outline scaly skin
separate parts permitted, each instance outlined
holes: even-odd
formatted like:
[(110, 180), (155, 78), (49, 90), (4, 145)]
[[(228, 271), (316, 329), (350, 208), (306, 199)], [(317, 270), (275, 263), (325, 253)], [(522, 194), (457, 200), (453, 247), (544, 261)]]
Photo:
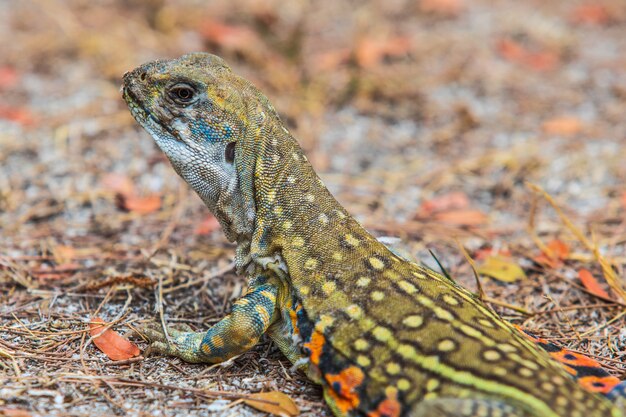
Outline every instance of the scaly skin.
[(203, 334), (170, 330), (170, 341), (157, 328), (146, 329), (153, 350), (180, 357), (191, 362), (220, 362), (248, 350), (266, 331), (288, 358), (324, 387), (325, 399), (336, 416), (448, 416), (591, 417), (622, 416), (621, 411), (602, 396), (583, 390), (555, 361), (466, 290), (437, 273), (396, 256), (361, 227), (329, 193), (265, 96), (248, 82), (234, 74), (221, 58), (198, 52), (176, 60), (147, 63), (124, 76), (124, 97), (135, 118), (154, 138), (176, 170), (198, 194), (220, 222), (229, 240), (237, 242), (236, 263), (239, 272), (250, 276), (249, 291), (234, 305), (232, 313)]

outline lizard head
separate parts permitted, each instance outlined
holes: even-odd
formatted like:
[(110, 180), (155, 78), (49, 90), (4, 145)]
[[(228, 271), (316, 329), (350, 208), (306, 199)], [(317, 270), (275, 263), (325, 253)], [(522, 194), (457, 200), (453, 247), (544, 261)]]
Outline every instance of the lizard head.
[(157, 144), (168, 157), (177, 173), (197, 192), (207, 206), (219, 220), (229, 240), (238, 242), (248, 240), (253, 231), (255, 214), (251, 174), (243, 178), (237, 166), (243, 166), (244, 140), (262, 121), (248, 115), (254, 114), (264, 118), (267, 113), (273, 110), (267, 99), (260, 100), (256, 88), (244, 79), (235, 75), (220, 57), (204, 53), (193, 53), (174, 60), (160, 60), (147, 63), (124, 75), (123, 86), (123, 96), (137, 122), (151, 134)]

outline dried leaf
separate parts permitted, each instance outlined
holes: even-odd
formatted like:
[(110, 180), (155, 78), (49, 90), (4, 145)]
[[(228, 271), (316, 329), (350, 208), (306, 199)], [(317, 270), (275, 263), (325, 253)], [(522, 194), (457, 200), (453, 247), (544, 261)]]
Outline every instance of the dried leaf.
[(381, 62), (384, 58), (403, 56), (407, 54), (411, 48), (411, 41), (408, 37), (402, 36), (399, 36), (383, 40), (362, 39), (358, 44), (355, 50), (355, 59), (357, 64), (363, 68), (369, 68), (374, 66)]
[(123, 196), (129, 196), (134, 195), (134, 184), (128, 176), (120, 174), (114, 173), (108, 173), (102, 178), (101, 183), (104, 188), (115, 193), (119, 194)]
[(559, 57), (553, 52), (537, 48), (531, 50), (521, 43), (511, 39), (506, 38), (499, 41), (496, 48), (501, 56), (508, 61), (519, 64), (538, 71), (545, 71), (554, 69), (559, 62)]
[(562, 265), (564, 260), (568, 257), (570, 253), (570, 249), (568, 245), (560, 240), (555, 239), (546, 244), (546, 251), (532, 259), (538, 263), (554, 268), (558, 267)]
[(316, 71), (328, 72), (334, 70), (343, 65), (349, 62), (350, 58), (350, 50), (346, 48), (336, 50), (332, 50), (325, 52), (320, 53), (315, 56), (311, 63), (315, 68)]
[(256, 393), (251, 395), (243, 400), (247, 405), (260, 411), (270, 413), (279, 416), (295, 416), (299, 415), (299, 409), (293, 400), (285, 394), (277, 391), (272, 391), (268, 392)]
[(611, 17), (607, 9), (604, 5), (589, 2), (589, 3), (578, 5), (573, 11), (571, 17), (571, 21), (575, 23), (591, 25), (603, 25), (608, 23), (611, 19)]
[(486, 214), (478, 210), (466, 209), (468, 210), (463, 210), (447, 211), (434, 214), (433, 220), (453, 225), (466, 226), (477, 226), (486, 224), (488, 218)]
[(16, 107), (0, 105), (0, 119), (9, 120), (20, 124), (24, 126), (29, 126), (34, 124), (35, 119), (33, 115), (30, 110), (22, 107)]
[(3, 89), (15, 86), (19, 80), (19, 76), (17, 72), (14, 68), (8, 66), (0, 67), (0, 89)]
[(127, 210), (141, 214), (146, 214), (151, 213), (160, 209), (161, 207), (161, 197), (158, 195), (153, 195), (149, 196), (142, 197), (134, 196), (127, 196), (122, 199), (122, 207)]
[(534, 52), (528, 53), (523, 63), (532, 69), (539, 71), (548, 71), (554, 69), (557, 65), (559, 61), (558, 57), (555, 53), (547, 51), (540, 51), (538, 52)]
[(510, 39), (501, 39), (497, 45), (497, 49), (501, 56), (505, 59), (512, 62), (518, 62), (522, 61), (525, 57), (527, 53), (526, 49), (519, 43)]
[(140, 354), (139, 348), (133, 343), (124, 338), (118, 333), (109, 328), (103, 332), (105, 322), (100, 317), (94, 317), (89, 324), (90, 332), (90, 336), (94, 337), (93, 341), (96, 346), (112, 360), (125, 360)]
[(526, 274), (518, 264), (502, 256), (495, 255), (487, 258), (483, 264), (478, 269), (478, 271), (481, 275), (485, 275), (503, 282), (515, 282), (526, 278)]
[(490, 247), (479, 249), (473, 252), (473, 258), (476, 260), (485, 260), (491, 256), (495, 256), (499, 255), (505, 257), (511, 257), (511, 252), (507, 249), (500, 249), (496, 250)]
[(38, 269), (34, 269), (30, 271), (32, 275), (36, 276), (37, 279), (41, 281), (50, 280), (54, 280), (63, 278), (67, 277), (78, 270), (82, 269), (84, 267), (77, 263), (68, 262), (66, 263), (62, 263), (53, 267), (49, 267), (45, 265)]
[(579, 278), (586, 289), (592, 293), (601, 297), (610, 298), (609, 294), (605, 291), (596, 279), (591, 273), (591, 272), (586, 269), (582, 269), (578, 271)]
[(234, 50), (243, 50), (255, 48), (257, 45), (261, 44), (261, 40), (256, 32), (247, 27), (227, 24), (222, 22), (214, 21), (206, 21), (200, 29), (200, 33), (205, 39), (214, 44), (225, 49)]
[(31, 417), (32, 415), (30, 411), (24, 409), (8, 408), (3, 408), (5, 409), (0, 409), (0, 416), (11, 417)]
[(209, 235), (214, 231), (220, 229), (220, 224), (216, 217), (212, 215), (208, 215), (194, 230), (194, 234), (199, 235)]
[(565, 116), (551, 119), (543, 123), (542, 127), (545, 133), (554, 135), (569, 136), (579, 133), (584, 129), (584, 125), (580, 119), (573, 117)]
[(438, 211), (466, 209), (470, 206), (470, 201), (466, 193), (460, 192), (453, 192), (441, 195), (425, 201), (421, 204), (420, 211), (420, 215), (424, 215), (426, 216)]
[(465, 0), (420, 0), (419, 5), (419, 10), (424, 13), (428, 13), (437, 15), (445, 17), (455, 17), (465, 10)]
[(76, 251), (73, 247), (69, 246), (61, 245), (55, 245), (52, 249), (56, 264), (61, 264), (68, 263), (72, 260), (76, 258)]

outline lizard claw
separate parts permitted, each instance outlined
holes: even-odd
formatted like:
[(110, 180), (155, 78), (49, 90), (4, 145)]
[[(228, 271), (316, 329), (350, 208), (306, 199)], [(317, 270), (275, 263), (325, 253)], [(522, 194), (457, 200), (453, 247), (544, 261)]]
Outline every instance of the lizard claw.
[(148, 356), (154, 353), (164, 354), (178, 357), (188, 362), (201, 362), (205, 361), (200, 347), (204, 334), (203, 332), (181, 331), (180, 328), (191, 329), (186, 325), (171, 327), (167, 328), (168, 339), (160, 323), (151, 322), (139, 329), (141, 333), (151, 343), (144, 353)]
[[(139, 329), (140, 334), (146, 338), (150, 342), (154, 343), (158, 342), (163, 343), (167, 343), (167, 337), (162, 327), (159, 323), (152, 322), (147, 324)], [(169, 331), (167, 333), (171, 335)]]

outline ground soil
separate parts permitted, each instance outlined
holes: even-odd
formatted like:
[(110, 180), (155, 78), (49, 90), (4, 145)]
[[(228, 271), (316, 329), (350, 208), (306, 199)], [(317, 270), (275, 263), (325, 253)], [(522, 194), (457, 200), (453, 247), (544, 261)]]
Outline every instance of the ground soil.
[[(518, 325), (599, 360), (612, 374), (623, 377), (626, 336), (621, 288), (626, 277), (626, 8), (624, 1), (406, 0), (353, 2), (219, 0), (213, 1), (88, 1), (0, 0), (0, 369), (0, 415), (264, 416), (240, 401), (249, 393), (278, 390), (292, 398), (306, 416), (330, 416), (318, 388), (297, 372), (268, 340), (228, 363), (215, 366), (185, 364), (178, 359), (154, 356), (115, 363), (96, 348), (88, 332), (88, 322), (98, 315), (144, 350), (148, 345), (131, 330), (158, 317), (204, 330), (221, 318), (246, 287), (245, 277), (237, 276), (230, 266), (234, 251), (199, 200), (176, 174), (148, 135), (133, 122), (119, 94), (122, 73), (146, 61), (201, 50), (219, 54), (267, 94), (333, 193), (366, 227), (408, 257), (438, 269), (429, 248), (453, 277), (476, 292), (476, 281), (459, 245), (481, 266), (494, 254), (523, 269), (526, 277), (510, 284), (481, 275), (482, 287), (494, 310)], [(580, 281), (579, 270), (587, 268), (607, 297)], [(563, 217), (527, 183), (539, 184), (563, 211)], [(618, 279), (609, 286), (605, 278), (612, 274)]]

